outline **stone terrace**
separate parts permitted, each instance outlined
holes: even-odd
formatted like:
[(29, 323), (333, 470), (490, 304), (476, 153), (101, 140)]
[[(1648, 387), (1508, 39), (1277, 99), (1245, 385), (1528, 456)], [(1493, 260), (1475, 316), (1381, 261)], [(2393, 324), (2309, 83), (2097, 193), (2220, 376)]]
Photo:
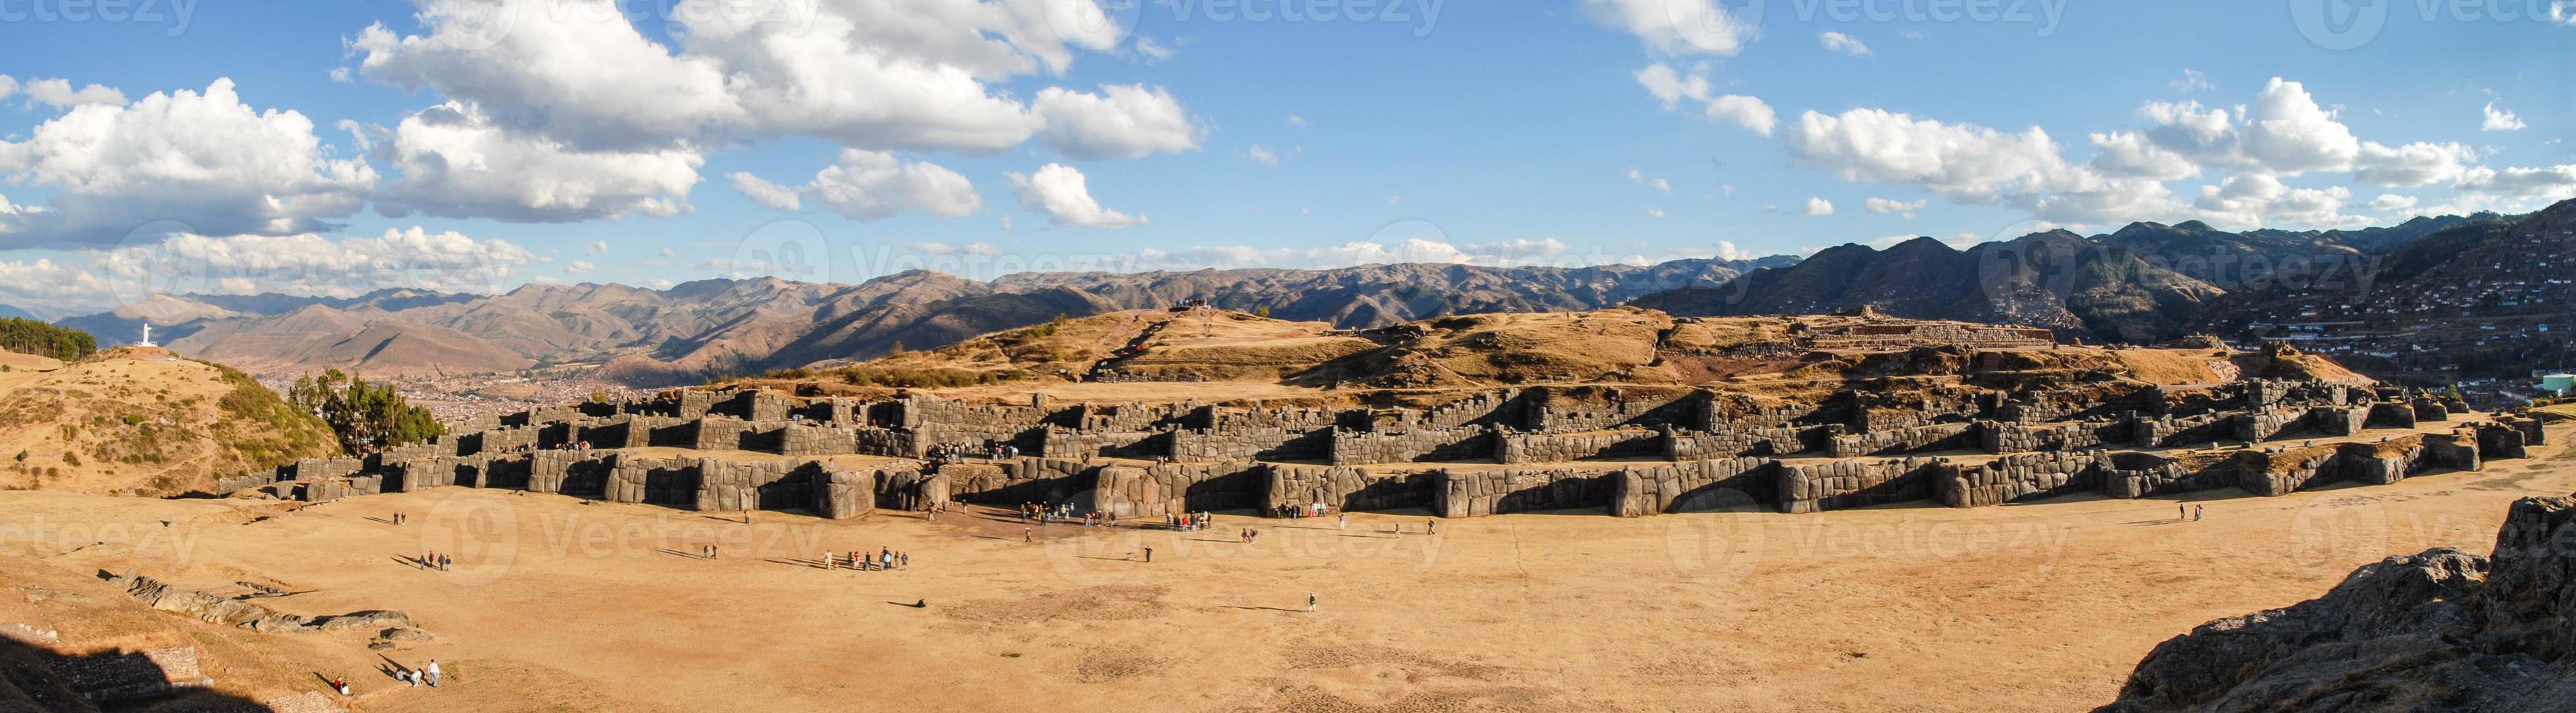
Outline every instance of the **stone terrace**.
[(2157, 386), (1930, 394), (1909, 400), (1848, 391), (1813, 406), (1748, 408), (1707, 389), (1645, 396), (1598, 388), (1493, 390), (1425, 410), (1149, 404), (964, 403), (917, 395), (882, 401), (795, 397), (773, 391), (673, 391), (642, 399), (542, 408), (459, 425), (451, 435), (358, 458), (312, 459), (224, 482), (225, 490), (307, 501), (444, 486), (507, 488), (706, 511), (791, 510), (844, 519), (882, 508), (912, 510), (950, 499), (995, 504), (1058, 503), (1130, 517), (1202, 510), (1280, 512), (1311, 505), (1360, 510), (1425, 509), (1440, 517), (1589, 509), (1625, 516), (1752, 507), (1795, 513), (1916, 502), (1969, 508), (2084, 493), (2133, 498), (2226, 488), (2272, 496), (2335, 482), (2381, 483), (2517, 457), (2547, 437), (2537, 421), (2513, 415), (2473, 421), (2466, 405), (2417, 392), (2316, 382), (2247, 381), (2180, 392)]

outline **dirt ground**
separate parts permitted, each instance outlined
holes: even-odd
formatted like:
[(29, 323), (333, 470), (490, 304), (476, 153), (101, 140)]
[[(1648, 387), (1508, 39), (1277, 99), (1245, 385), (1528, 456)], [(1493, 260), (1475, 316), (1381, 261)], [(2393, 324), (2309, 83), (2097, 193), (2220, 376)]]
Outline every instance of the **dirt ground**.
[[(0, 492), (0, 555), (30, 555), (75, 572), (139, 570), (192, 587), (229, 592), (242, 580), (309, 592), (259, 601), (296, 614), (401, 609), (439, 639), (380, 653), (335, 634), (226, 636), (273, 669), (350, 677), (364, 711), (967, 710), (1050, 708), (1122, 710), (2073, 710), (2109, 702), (2131, 668), (2154, 644), (2208, 620), (2312, 599), (2363, 563), (2442, 544), (2485, 553), (2512, 498), (2576, 490), (2576, 429), (2560, 426), (2534, 459), (2491, 462), (2483, 473), (2437, 473), (2382, 487), (2344, 486), (2266, 499), (2227, 489), (2189, 498), (2125, 501), (2088, 497), (1975, 509), (1904, 506), (1818, 514), (1720, 513), (1617, 519), (1591, 513), (1509, 515), (1429, 523), (1424, 514), (1353, 514), (1346, 532), (1333, 519), (1263, 520), (1226, 515), (1209, 531), (1187, 533), (1046, 526), (1023, 542), (1024, 525), (997, 513), (881, 514), (839, 523), (791, 513), (758, 513), (752, 522), (664, 508), (459, 488), (349, 499), (251, 521), (230, 501), (155, 501), (43, 492)], [(893, 572), (826, 571), (811, 564), (824, 551), (906, 551), (912, 564)], [(413, 690), (376, 670), (388, 662), (416, 667), (436, 657), (451, 685)], [(428, 549), (454, 554), (454, 570), (424, 572), (401, 559)], [(2177, 505), (2206, 505), (2206, 520), (2178, 519)]]

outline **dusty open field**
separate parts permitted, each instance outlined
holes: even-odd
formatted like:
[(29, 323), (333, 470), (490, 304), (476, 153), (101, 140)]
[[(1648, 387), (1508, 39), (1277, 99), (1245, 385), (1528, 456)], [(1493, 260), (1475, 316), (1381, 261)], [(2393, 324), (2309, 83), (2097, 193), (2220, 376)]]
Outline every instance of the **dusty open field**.
[[(1447, 522), (1426, 536), (1424, 515), (1358, 514), (1343, 532), (1332, 521), (1229, 518), (1198, 534), (1043, 527), (1032, 544), (1008, 517), (880, 515), (836, 524), (788, 513), (759, 513), (751, 526), (694, 512), (467, 489), (353, 498), (242, 525), (227, 501), (152, 501), (54, 493), (0, 492), (0, 555), (35, 555), (75, 573), (132, 568), (211, 590), (248, 578), (312, 592), (260, 601), (297, 614), (387, 608), (407, 611), (440, 640), (385, 653), (406, 666), (439, 658), (454, 685), (413, 690), (377, 672), (378, 654), (333, 634), (225, 636), (270, 670), (350, 676), (365, 710), (1031, 709), (1277, 710), (1384, 709), (2072, 710), (2109, 702), (2130, 667), (2155, 643), (2208, 620), (2317, 596), (2358, 564), (2439, 544), (2484, 551), (2512, 498), (2576, 490), (2576, 455), (2555, 444), (2527, 459), (2374, 487), (2341, 487), (2264, 500), (2228, 490), (2181, 502), (2208, 505), (2207, 521), (2178, 521), (2174, 499), (2119, 501), (2088, 497), (1992, 508), (1897, 507), (1807, 515), (1721, 513), (1620, 520), (1591, 513), (1511, 515)], [(912, 566), (896, 572), (828, 572), (802, 563), (824, 552), (884, 546), (912, 554)], [(458, 555), (453, 572), (422, 572), (397, 559), (428, 548)], [(707, 542), (723, 543), (719, 560), (693, 556)], [(1259, 528), (1258, 544), (1236, 542), (1239, 527)]]

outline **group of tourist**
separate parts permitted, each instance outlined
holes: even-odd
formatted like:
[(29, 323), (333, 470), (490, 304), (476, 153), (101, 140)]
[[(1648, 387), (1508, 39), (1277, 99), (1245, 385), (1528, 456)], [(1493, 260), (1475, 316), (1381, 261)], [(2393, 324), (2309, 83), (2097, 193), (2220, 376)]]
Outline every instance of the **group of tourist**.
[(843, 557), (829, 551), (822, 553), (821, 561), (825, 569), (830, 570), (844, 568), (863, 571), (874, 570), (883, 571), (909, 566), (909, 553), (894, 551), (881, 547), (879, 552), (872, 558), (862, 551), (851, 551)]
[(1070, 520), (1073, 515), (1073, 509), (1070, 503), (1051, 505), (1031, 502), (1022, 504), (1018, 509), (1019, 520), (1024, 524), (1035, 521), (1039, 524), (1051, 524), (1060, 520)]
[(444, 554), (432, 552), (425, 552), (415, 560), (425, 569), (448, 571), (452, 565), (452, 558)]
[[(422, 669), (412, 669), (395, 665), (390, 670), (390, 674), (398, 680), (404, 681), (412, 687), (424, 685), (439, 687), (441, 679), (441, 667), (435, 659), (431, 659)], [(342, 696), (355, 695), (345, 678), (325, 678), (327, 686)], [(380, 667), (380, 673), (388, 670)]]
[(1280, 505), (1272, 507), (1272, 517), (1287, 518), (1322, 517), (1330, 513), (1330, 506), (1320, 502), (1303, 505)]
[(1213, 521), (1213, 514), (1204, 512), (1167, 513), (1166, 520), (1166, 528), (1175, 531), (1186, 532), (1203, 530)]

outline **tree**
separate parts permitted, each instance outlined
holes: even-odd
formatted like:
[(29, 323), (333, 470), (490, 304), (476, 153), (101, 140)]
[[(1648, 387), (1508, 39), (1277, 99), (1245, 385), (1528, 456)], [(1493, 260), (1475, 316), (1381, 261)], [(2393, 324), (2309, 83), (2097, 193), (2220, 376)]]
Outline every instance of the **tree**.
[(81, 330), (59, 327), (38, 321), (19, 318), (0, 318), (0, 351), (46, 356), (67, 362), (86, 357), (96, 352), (96, 342), (93, 336)]
[(295, 407), (315, 414), (334, 430), (345, 452), (356, 453), (370, 447), (388, 447), (423, 442), (444, 434), (444, 428), (426, 408), (412, 405), (389, 384), (377, 384), (331, 369), (318, 376), (301, 377), (289, 390), (288, 402)]

